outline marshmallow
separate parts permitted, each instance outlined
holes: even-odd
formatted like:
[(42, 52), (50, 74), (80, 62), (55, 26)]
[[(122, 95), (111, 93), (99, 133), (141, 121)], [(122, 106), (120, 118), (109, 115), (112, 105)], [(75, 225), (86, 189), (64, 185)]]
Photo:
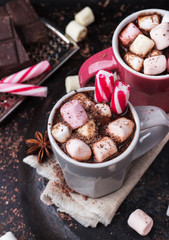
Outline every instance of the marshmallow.
[(87, 33), (87, 28), (81, 25), (77, 22), (74, 20), (73, 20), (66, 26), (65, 33), (68, 35), (76, 42), (80, 42), (81, 41), (86, 37)]
[(162, 55), (162, 52), (158, 50), (154, 49), (148, 56), (148, 57), (159, 56), (157, 55)]
[(133, 42), (136, 37), (141, 33), (140, 31), (137, 27), (137, 26), (132, 23), (129, 23), (125, 29), (120, 33), (119, 38), (122, 43), (124, 46), (128, 46), (131, 42)]
[(102, 139), (98, 141), (93, 144), (92, 148), (96, 161), (100, 163), (101, 162), (102, 162), (107, 158), (116, 153), (118, 152), (117, 147), (115, 143), (112, 139), (108, 137), (106, 137), (102, 138)]
[(166, 213), (167, 216), (169, 216), (169, 205), (168, 205)]
[(82, 106), (79, 101), (75, 100), (73, 100), (66, 103), (60, 108), (60, 112), (64, 120), (65, 121), (69, 124), (72, 129), (75, 129), (80, 127), (86, 123), (88, 119), (87, 113), (86, 112)]
[(95, 20), (95, 18), (93, 12), (90, 7), (86, 6), (88, 7), (86, 7), (79, 12), (75, 15), (75, 20), (80, 24), (86, 27), (87, 26), (94, 22)]
[(77, 129), (77, 132), (82, 136), (88, 139), (89, 141), (89, 139), (94, 137), (96, 133), (96, 125), (94, 121), (95, 120), (91, 120), (89, 121), (84, 125), (81, 127)]
[(149, 31), (153, 28), (159, 24), (160, 24), (160, 16), (156, 14), (151, 14), (153, 15), (143, 16), (138, 17), (138, 24), (139, 28), (145, 30), (145, 31)]
[(94, 110), (94, 114), (99, 121), (103, 124), (106, 124), (106, 122), (110, 121), (112, 115), (110, 107), (105, 103), (99, 103), (95, 105)]
[(128, 219), (128, 225), (141, 235), (144, 236), (148, 234), (151, 230), (153, 225), (153, 219), (149, 216), (143, 211), (140, 209), (136, 209), (135, 211), (131, 213)]
[(15, 237), (12, 232), (6, 232), (2, 237), (1, 235), (0, 240), (17, 240)]
[(162, 50), (168, 47), (169, 45), (169, 22), (164, 22), (160, 24), (155, 27), (150, 31), (150, 35), (151, 37), (154, 41), (158, 50)]
[(162, 23), (165, 22), (169, 22), (169, 11), (165, 13), (162, 19)]
[(78, 75), (74, 75), (76, 76), (68, 76), (65, 80), (65, 84), (67, 94), (68, 93), (72, 91), (80, 88), (79, 78)]
[(52, 129), (52, 131), (51, 131), (53, 136), (58, 142), (62, 143), (66, 142), (66, 140), (70, 137), (71, 133), (71, 131), (68, 126), (67, 126), (64, 124), (60, 122), (60, 123), (55, 124)]
[(149, 38), (142, 34), (141, 35), (140, 33), (131, 45), (130, 47), (130, 51), (141, 57), (144, 57), (154, 46), (154, 42)]
[(95, 103), (94, 105), (94, 101), (93, 103), (86, 95), (82, 93), (79, 93), (75, 95), (72, 99), (74, 100), (78, 100), (83, 107), (84, 109), (89, 110), (90, 110), (91, 107), (94, 107)]
[(130, 67), (136, 71), (140, 72), (143, 66), (143, 59), (136, 55), (129, 52), (127, 52), (124, 57), (124, 60)]
[(82, 141), (76, 138), (74, 139), (69, 139), (67, 143), (66, 144), (66, 150), (69, 155), (74, 159), (78, 161), (85, 161), (89, 160), (92, 154), (90, 147), (85, 143)]
[(165, 71), (167, 67), (167, 63), (165, 55), (160, 55), (156, 56), (148, 58), (145, 59), (143, 65), (144, 63), (144, 74), (151, 75), (156, 75), (161, 73)]
[(108, 134), (118, 142), (121, 143), (128, 139), (131, 135), (133, 131), (135, 125), (134, 122), (124, 117), (123, 117), (116, 119), (116, 120), (109, 123), (106, 130), (107, 130)]

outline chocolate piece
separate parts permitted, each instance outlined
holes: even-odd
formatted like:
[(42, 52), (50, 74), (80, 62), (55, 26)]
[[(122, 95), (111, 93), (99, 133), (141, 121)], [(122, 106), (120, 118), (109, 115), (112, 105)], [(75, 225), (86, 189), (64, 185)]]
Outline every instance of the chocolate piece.
[(24, 44), (29, 44), (39, 42), (44, 43), (47, 39), (47, 32), (46, 28), (44, 24), (40, 22), (39, 18), (31, 4), (29, 0), (12, 0), (6, 4), (6, 8), (9, 14), (13, 20), (16, 28), (17, 30), (21, 35)]
[(1, 78), (10, 74), (18, 71), (30, 65), (30, 61), (28, 56), (16, 32), (12, 21), (9, 17), (3, 17), (5, 18), (0, 18), (0, 29), (1, 27), (0, 36), (0, 78)]

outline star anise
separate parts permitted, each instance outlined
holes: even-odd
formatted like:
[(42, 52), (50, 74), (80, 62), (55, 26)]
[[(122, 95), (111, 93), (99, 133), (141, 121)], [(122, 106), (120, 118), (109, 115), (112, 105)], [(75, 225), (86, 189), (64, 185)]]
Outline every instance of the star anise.
[(47, 130), (45, 133), (43, 138), (43, 136), (40, 132), (36, 131), (35, 134), (35, 138), (37, 139), (28, 139), (27, 138), (26, 143), (29, 148), (26, 153), (29, 155), (32, 154), (38, 154), (37, 157), (37, 159), (38, 163), (42, 163), (42, 162), (45, 158), (50, 156), (51, 145), (50, 144), (48, 137)]

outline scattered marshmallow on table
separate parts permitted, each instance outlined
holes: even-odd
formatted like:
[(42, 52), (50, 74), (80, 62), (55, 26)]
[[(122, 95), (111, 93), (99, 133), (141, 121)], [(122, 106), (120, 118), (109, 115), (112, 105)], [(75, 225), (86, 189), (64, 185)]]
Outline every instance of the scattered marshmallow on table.
[(153, 219), (149, 216), (143, 211), (140, 209), (136, 209), (135, 211), (131, 213), (128, 219), (128, 225), (141, 235), (144, 236), (148, 234), (151, 230), (153, 225)]
[(69, 139), (65, 146), (66, 148), (67, 153), (74, 159), (78, 161), (85, 161), (89, 160), (92, 154), (90, 147), (85, 143), (82, 141), (76, 138), (74, 139)]
[(91, 101), (86, 95), (82, 93), (79, 93), (75, 95), (72, 99), (74, 100), (78, 100), (85, 110), (88, 110), (95, 105), (94, 102)]
[(95, 120), (91, 120), (89, 121), (84, 125), (81, 127), (77, 129), (77, 132), (83, 137), (84, 137), (89, 140), (89, 139), (94, 137), (96, 133), (96, 125), (94, 121)]
[(165, 22), (169, 22), (169, 11), (165, 13), (162, 19), (162, 23)]
[(129, 138), (132, 133), (134, 128), (134, 124), (131, 120), (124, 117), (121, 117), (109, 123), (106, 130), (107, 130), (108, 134), (118, 142), (120, 143), (125, 141), (125, 140)]
[(144, 66), (144, 74), (151, 75), (156, 75), (161, 73), (165, 71), (167, 67), (167, 61), (165, 55), (160, 55), (151, 57), (145, 59), (143, 64)]
[(71, 133), (71, 131), (69, 127), (64, 124), (60, 122), (60, 123), (55, 124), (52, 129), (52, 131), (51, 131), (53, 136), (58, 142), (62, 143), (66, 142), (66, 140), (70, 137)]
[(80, 24), (86, 27), (95, 21), (95, 18), (93, 12), (91, 8), (87, 6), (87, 7), (84, 8), (75, 15), (75, 20)]
[(75, 42), (79, 42), (83, 40), (86, 37), (87, 33), (87, 28), (81, 25), (77, 22), (74, 20), (70, 21), (72, 22), (68, 22), (70, 23), (66, 26), (65, 33), (71, 37)]
[(0, 240), (17, 240), (13, 233), (11, 232), (6, 232), (2, 237), (1, 235)]
[(151, 37), (154, 41), (158, 50), (162, 50), (168, 47), (169, 45), (169, 22), (164, 22), (160, 24), (155, 27), (150, 31), (150, 35)]
[(118, 152), (116, 144), (111, 138), (107, 137), (103, 137), (102, 139), (98, 141), (93, 144), (92, 148), (96, 161), (100, 163), (101, 162), (102, 162), (107, 158), (116, 153), (117, 153), (117, 150)]
[(169, 216), (169, 205), (168, 205), (166, 213), (167, 216)]
[(139, 34), (131, 45), (130, 47), (130, 51), (141, 57), (145, 57), (146, 54), (151, 51), (151, 50), (154, 46), (154, 41), (142, 34)]
[(132, 53), (128, 52), (127, 52), (124, 57), (124, 61), (133, 69), (139, 72), (139, 70), (140, 72), (143, 66), (143, 59), (140, 57)]
[(60, 108), (60, 112), (63, 118), (68, 124), (72, 129), (76, 129), (80, 127), (86, 123), (88, 119), (88, 118), (87, 114), (85, 110), (82, 106), (79, 101), (75, 100), (72, 100), (66, 103)]
[(78, 75), (73, 75), (75, 76), (70, 76), (66, 77), (65, 82), (66, 92), (68, 93), (72, 91), (80, 88), (79, 78)]
[(128, 46), (130, 43), (134, 41), (134, 40), (141, 32), (137, 27), (135, 24), (131, 23), (129, 23), (125, 29), (120, 33), (119, 38), (122, 43), (124, 46)]
[(157, 14), (151, 14), (153, 15), (143, 16), (139, 16), (138, 19), (138, 24), (139, 28), (145, 30), (145, 31), (149, 31), (153, 28), (159, 24), (160, 24), (160, 16)]

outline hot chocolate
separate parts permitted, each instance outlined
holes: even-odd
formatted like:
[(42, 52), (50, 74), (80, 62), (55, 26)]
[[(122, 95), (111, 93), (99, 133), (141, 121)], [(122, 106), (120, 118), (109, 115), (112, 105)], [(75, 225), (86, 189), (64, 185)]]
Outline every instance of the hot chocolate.
[(57, 110), (56, 110), (52, 128), (52, 134), (61, 149), (69, 156), (78, 161), (92, 163), (98, 163), (102, 162), (107, 161), (116, 157), (126, 150), (130, 144), (134, 136), (135, 132), (135, 122), (129, 106), (128, 105), (124, 113), (118, 115), (113, 113), (108, 103), (104, 102), (100, 103), (96, 103), (94, 93), (94, 91), (91, 91), (83, 93), (76, 93), (72, 96), (65, 100)]

